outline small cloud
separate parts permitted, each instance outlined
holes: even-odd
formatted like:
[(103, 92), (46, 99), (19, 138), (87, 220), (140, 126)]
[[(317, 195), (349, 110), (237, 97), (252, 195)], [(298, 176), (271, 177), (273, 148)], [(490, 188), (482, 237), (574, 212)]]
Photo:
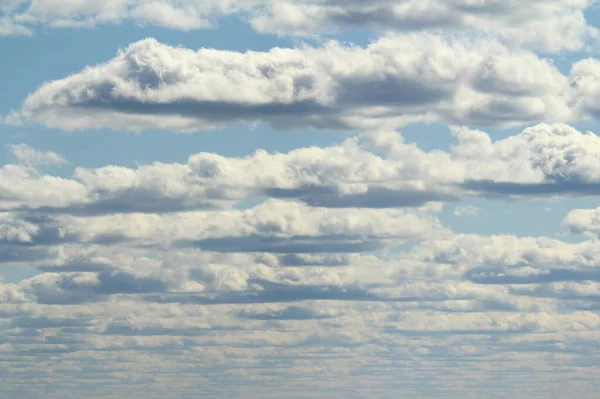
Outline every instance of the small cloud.
[(46, 152), (37, 150), (23, 143), (11, 145), (9, 147), (11, 151), (21, 164), (29, 166), (54, 165), (58, 166), (68, 164), (68, 161), (60, 155), (53, 152)]
[(21, 113), (18, 112), (13, 110), (8, 114), (4, 116), (0, 115), (0, 124), (2, 124), (10, 126), (21, 126), (24, 124), (23, 122)]
[(461, 217), (475, 217), (479, 216), (480, 209), (474, 206), (470, 205), (462, 206), (464, 205), (460, 205), (455, 207), (453, 212), (454, 216)]

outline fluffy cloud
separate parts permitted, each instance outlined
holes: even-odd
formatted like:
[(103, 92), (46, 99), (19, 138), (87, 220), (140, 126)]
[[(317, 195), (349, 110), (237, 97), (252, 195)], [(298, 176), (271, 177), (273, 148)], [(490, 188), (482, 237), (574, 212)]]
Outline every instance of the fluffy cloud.
[(4, 243), (29, 243), (33, 241), (32, 237), (39, 232), (39, 227), (33, 223), (23, 220), (21, 220), (14, 215), (8, 214), (0, 214), (0, 241)]
[[(478, 268), (485, 265), (487, 272), (528, 268), (541, 270), (575, 266), (593, 271), (599, 256), (595, 243), (569, 244), (545, 238), (490, 237), (458, 235), (427, 239), (415, 249), (388, 255), (298, 255), (306, 265), (289, 265), (290, 255), (213, 253), (188, 248), (85, 245), (62, 253), (62, 262), (103, 265), (95, 270), (47, 270), (18, 284), (0, 284), (0, 364), (13, 371), (10, 376), (22, 375), (9, 364), (18, 360), (31, 376), (52, 373), (53, 378), (36, 386), (42, 391), (64, 386), (67, 393), (73, 380), (83, 383), (101, 375), (106, 393), (137, 380), (162, 394), (168, 388), (157, 381), (149, 382), (142, 376), (156, 367), (147, 363), (156, 359), (171, 371), (199, 368), (199, 376), (211, 369), (214, 376), (205, 386), (223, 392), (214, 381), (234, 377), (241, 388), (255, 390), (253, 380), (280, 368), (278, 361), (293, 365), (295, 385), (306, 378), (318, 385), (345, 378), (349, 361), (366, 380), (368, 390), (390, 377), (413, 378), (398, 371), (408, 362), (422, 364), (423, 369), (453, 365), (461, 372), (477, 372), (459, 362), (443, 360), (464, 358), (481, 365), (490, 356), (505, 365), (520, 364), (520, 374), (532, 375), (551, 366), (539, 362), (540, 353), (562, 361), (571, 358), (568, 372), (600, 335), (600, 320), (594, 310), (598, 289), (593, 281), (546, 281), (538, 278), (522, 282), (502, 280), (484, 281)], [(120, 364), (128, 372), (126, 380), (105, 378), (104, 364)], [(361, 366), (373, 367), (377, 377), (372, 382)], [(7, 377), (0, 373), (4, 391), (11, 392)], [(181, 392), (191, 391), (197, 382), (180, 388)], [(214, 371), (215, 364), (226, 365), (224, 370)], [(255, 226), (264, 218), (250, 219)], [(479, 275), (462, 274), (475, 269)], [(189, 371), (180, 382), (188, 383)], [(328, 262), (336, 267), (322, 268)], [(284, 213), (281, 220), (290, 220)]]
[[(324, 397), (447, 397), (457, 391), (461, 397), (590, 397), (600, 361), (600, 250), (597, 243), (600, 209), (576, 209), (563, 221), (572, 233), (586, 233), (587, 239), (460, 234), (441, 224), (450, 212), (441, 212), (449, 201), (456, 216), (475, 213), (466, 200), (491, 198), (517, 201), (600, 195), (600, 138), (562, 124), (540, 124), (498, 141), (478, 130), (453, 125), (454, 142), (447, 149), (427, 151), (405, 141), (395, 127), (417, 120), (503, 125), (597, 117), (597, 59), (577, 61), (568, 76), (524, 47), (552, 51), (580, 49), (595, 34), (581, 14), (593, 1), (404, 1), (376, 0), (369, 2), (325, 0), (244, 1), (11, 0), (0, 3), (0, 34), (30, 34), (37, 26), (74, 27), (130, 21), (187, 30), (209, 27), (224, 15), (243, 16), (257, 31), (301, 35), (364, 27), (404, 33), (385, 36), (364, 49), (332, 42), (316, 47), (241, 53), (204, 49), (197, 52), (146, 40), (132, 44), (111, 61), (39, 87), (7, 121), (35, 122), (66, 129), (88, 128), (202, 130), (234, 122), (265, 122), (274, 126), (352, 129), (368, 132), (327, 147), (300, 148), (284, 153), (257, 152), (240, 158), (200, 152), (179, 163), (152, 163), (131, 168), (115, 165), (93, 168), (75, 166), (72, 177), (46, 175), (41, 167), (67, 164), (62, 156), (20, 144), (9, 147), (17, 161), (0, 167), (0, 397), (32, 399), (109, 398), (121, 391), (136, 399), (193, 397), (199, 393), (213, 398)], [(414, 31), (454, 32), (452, 40)]]
[[(439, 278), (464, 278), (476, 284), (519, 287), (513, 292), (525, 295), (536, 287), (544, 287), (556, 284), (592, 282), (600, 284), (600, 271), (597, 267), (600, 256), (595, 240), (572, 244), (544, 237), (531, 237), (497, 236), (485, 237), (470, 235), (458, 235), (447, 238), (425, 241), (415, 248), (410, 257), (429, 264), (433, 262), (438, 268), (427, 268)], [(577, 298), (560, 297), (564, 300)], [(447, 267), (438, 266), (445, 263)]]
[(213, 26), (220, 17), (235, 15), (247, 18), (256, 31), (267, 33), (302, 35), (312, 35), (322, 33), (333, 33), (352, 28), (371, 28), (387, 31), (435, 31), (479, 33), (498, 37), (513, 45), (528, 45), (547, 51), (576, 50), (583, 47), (585, 41), (596, 34), (595, 29), (587, 25), (583, 12), (596, 2), (592, 0), (537, 0), (528, 2), (487, 0), (475, 2), (463, 0), (442, 1), (438, 0), (424, 2), (416, 0), (378, 0), (367, 3), (355, 1), (323, 0), (257, 0), (209, 1), (187, 0), (174, 2), (169, 0), (148, 0), (140, 1), (118, 0), (103, 2), (92, 0), (73, 2), (55, 2), (47, 0), (29, 1), (5, 1), (2, 7), (5, 23), (10, 28), (0, 29), (1, 34), (26, 34), (32, 26), (75, 27), (114, 23), (129, 20), (144, 25), (154, 25), (183, 30), (201, 29)]
[(565, 121), (573, 118), (580, 110), (573, 108), (568, 77), (563, 76), (551, 62), (526, 51), (512, 51), (497, 43), (486, 41), (451, 41), (430, 35), (415, 34), (382, 38), (365, 48), (347, 47), (333, 41), (320, 48), (306, 47), (242, 53), (205, 49), (197, 51), (164, 45), (153, 39), (146, 39), (132, 44), (107, 63), (88, 68), (71, 76), (45, 84), (27, 98), (18, 114), (23, 119), (69, 130), (104, 127), (139, 131), (158, 128), (184, 132), (196, 131), (238, 121), (269, 123), (278, 128), (306, 127), (344, 129), (393, 128), (410, 122), (428, 120), (495, 125), (523, 124), (538, 121)]
[[(562, 49), (576, 49), (582, 47), (582, 39), (587, 35), (595, 35), (595, 30), (587, 26), (582, 11), (591, 5), (593, 1), (531, 1), (525, 5), (516, 1), (480, 1), (476, 2), (461, 0), (442, 1), (438, 0), (425, 2), (413, 0), (398, 1), (380, 0), (367, 3), (354, 1), (344, 2), (337, 0), (317, 0), (295, 1), (286, 0), (271, 3), (265, 10), (263, 14), (254, 18), (251, 23), (257, 30), (265, 32), (283, 32), (290, 31), (297, 34), (309, 35), (315, 32), (332, 31), (347, 28), (375, 27), (385, 30), (410, 31), (429, 29), (440, 31), (451, 30), (461, 30), (480, 32), (500, 36), (509, 43), (532, 45), (547, 51), (554, 51)], [(536, 36), (533, 32), (546, 32), (547, 34)]]
[(570, 212), (566, 218), (565, 221), (566, 226), (575, 234), (585, 234), (597, 237), (600, 233), (600, 207), (595, 209), (577, 209)]
[(58, 216), (54, 218), (38, 218), (29, 228), (44, 233), (37, 235), (37, 241), (22, 230), (7, 224), (7, 238), (35, 241), (40, 244), (57, 241), (65, 241), (109, 243), (124, 240), (138, 240), (149, 244), (162, 245), (177, 243), (196, 246), (207, 250), (231, 252), (310, 252), (357, 252), (380, 249), (384, 240), (399, 240), (415, 238), (442, 229), (435, 217), (419, 212), (390, 209), (339, 209), (313, 208), (299, 203), (277, 200), (271, 200), (252, 208), (242, 211), (188, 212), (163, 215), (135, 213), (93, 217)]
[(301, 148), (285, 153), (268, 153), (262, 150), (245, 157), (226, 157), (211, 153), (192, 154), (185, 163), (156, 163), (132, 168), (109, 166), (94, 169), (77, 167), (73, 179), (43, 175), (30, 167), (9, 164), (0, 168), (0, 208), (5, 210), (86, 216), (127, 213), (169, 213), (187, 211), (230, 209), (241, 200), (264, 198), (300, 201), (310, 206), (326, 208), (405, 208), (426, 206), (433, 210), (443, 201), (456, 201), (471, 196), (512, 199), (551, 198), (574, 196), (597, 196), (600, 192), (600, 139), (592, 132), (582, 133), (569, 126), (540, 124), (527, 129), (516, 135), (495, 141), (485, 132), (462, 128), (452, 128), (457, 142), (447, 151), (423, 151), (413, 144), (405, 142), (398, 132), (383, 132), (364, 134), (325, 148), (312, 147)]

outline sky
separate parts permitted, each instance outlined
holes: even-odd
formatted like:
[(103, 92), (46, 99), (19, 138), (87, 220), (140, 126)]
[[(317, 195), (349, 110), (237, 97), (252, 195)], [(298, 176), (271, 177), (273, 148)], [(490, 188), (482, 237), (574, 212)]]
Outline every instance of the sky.
[(342, 398), (347, 399), (429, 398), (468, 399), (540, 398), (567, 399), (600, 397), (600, 335), (600, 153), (600, 8), (597, 0), (276, 0), (0, 0), (0, 263), (0, 397), (30, 399)]

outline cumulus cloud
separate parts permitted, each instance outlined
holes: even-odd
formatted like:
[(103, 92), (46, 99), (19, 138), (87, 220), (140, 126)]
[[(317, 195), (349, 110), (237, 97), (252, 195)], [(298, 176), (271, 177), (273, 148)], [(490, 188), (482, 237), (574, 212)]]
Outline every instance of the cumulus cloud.
[(66, 241), (72, 239), (81, 242), (111, 243), (126, 240), (136, 240), (142, 243), (157, 245), (177, 244), (195, 246), (208, 251), (241, 252), (307, 253), (318, 252), (360, 252), (381, 249), (385, 240), (403, 240), (443, 231), (436, 218), (424, 212), (390, 209), (383, 210), (363, 208), (344, 209), (313, 208), (300, 203), (278, 200), (270, 200), (264, 203), (244, 211), (188, 212), (163, 215), (149, 214), (121, 214), (93, 217), (58, 216), (46, 224), (48, 228), (58, 229)]
[[(466, 397), (538, 397), (588, 397), (600, 356), (599, 209), (574, 209), (563, 222), (571, 233), (586, 233), (585, 240), (452, 233), (437, 217), (449, 201), (456, 216), (476, 215), (468, 199), (534, 200), (600, 195), (600, 138), (563, 124), (542, 123), (500, 140), (462, 125), (513, 125), (597, 117), (597, 59), (579, 61), (566, 76), (549, 61), (522, 48), (552, 51), (581, 49), (595, 33), (582, 14), (592, 1), (399, 1), (377, 0), (369, 2), (325, 0), (279, 1), (30, 1), (11, 0), (0, 3), (0, 34), (30, 34), (37, 27), (76, 27), (127, 22), (189, 30), (214, 26), (222, 15), (242, 16), (258, 31), (307, 36), (363, 27), (394, 32), (363, 48), (336, 43), (247, 53), (173, 48), (150, 39), (134, 43), (107, 62), (41, 86), (5, 122), (39, 123), (70, 130), (94, 127), (141, 130), (161, 128), (184, 132), (208, 129), (235, 122), (362, 131), (328, 147), (299, 148), (283, 153), (260, 151), (239, 157), (200, 152), (179, 163), (152, 163), (131, 168), (112, 164), (97, 168), (74, 166), (73, 176), (43, 174), (43, 167), (67, 164), (61, 155), (21, 144), (9, 147), (17, 161), (0, 167), (0, 290), (0, 396), (26, 398), (114, 397), (116, 392), (129, 392), (133, 398), (196, 396), (199, 384), (210, 397), (261, 397), (279, 396), (350, 397), (370, 392), (380, 396), (428, 397), (457, 392)], [(454, 141), (447, 149), (427, 151), (405, 140), (395, 128), (420, 119), (450, 123)], [(519, 371), (502, 373), (502, 384), (480, 385), (499, 369)], [(453, 33), (452, 40), (423, 32)]]
[(460, 124), (512, 125), (543, 121), (568, 121), (580, 112), (572, 104), (569, 80), (551, 62), (527, 51), (513, 50), (494, 42), (447, 40), (434, 35), (412, 34), (383, 37), (365, 48), (349, 47), (331, 41), (322, 47), (276, 48), (266, 52), (237, 52), (202, 49), (198, 51), (165, 45), (151, 38), (133, 43), (113, 59), (65, 78), (46, 83), (28, 97), (17, 114), (20, 120), (40, 122), (45, 125), (70, 130), (89, 128), (108, 128), (140, 131), (159, 128), (182, 132), (203, 130), (238, 121), (268, 123), (278, 128), (307, 127), (337, 129), (393, 128), (410, 122), (437, 120)]
[(495, 141), (485, 132), (458, 127), (451, 129), (456, 141), (448, 151), (425, 151), (406, 141), (397, 132), (378, 132), (360, 135), (331, 146), (299, 148), (286, 153), (269, 153), (262, 151), (243, 157), (227, 157), (212, 153), (193, 153), (185, 163), (156, 163), (130, 168), (112, 165), (98, 168), (76, 167), (73, 178), (42, 175), (24, 165), (5, 165), (0, 168), (0, 209), (50, 215), (96, 216), (129, 213), (165, 214), (186, 211), (212, 211), (230, 209), (241, 200), (264, 198), (299, 201), (316, 208), (400, 208), (427, 207), (431, 213), (443, 202), (457, 201), (470, 197), (486, 197), (519, 200), (599, 195), (600, 191), (599, 181), (600, 139), (592, 132), (581, 132), (569, 126), (540, 124), (526, 129), (521, 133)]
[(565, 220), (565, 224), (570, 230), (572, 232), (576, 234), (585, 234), (597, 237), (600, 233), (600, 207), (595, 209), (578, 209), (570, 211)]
[[(512, 44), (534, 46), (546, 51), (571, 50), (581, 48), (586, 37), (595, 35), (595, 30), (587, 25), (582, 11), (594, 3), (590, 1), (531, 1), (525, 5), (516, 1), (502, 1), (488, 0), (475, 2), (460, 0), (422, 2), (415, 0), (394, 1), (390, 0), (378, 0), (367, 3), (355, 1), (323, 0), (287, 1), (270, 2), (262, 14), (250, 20), (254, 27), (260, 32), (289, 32), (300, 35), (309, 35), (318, 32), (336, 31), (347, 28), (376, 28), (384, 30), (407, 31), (429, 30), (444, 31), (461, 31), (480, 32), (500, 37)], [(534, 32), (547, 32), (543, 35), (534, 35)]]
[(378, 0), (369, 2), (329, 0), (285, 0), (281, 1), (261, 0), (208, 1), (186, 0), (174, 2), (169, 0), (147, 0), (134, 2), (126, 0), (117, 0), (103, 3), (93, 0), (57, 3), (48, 0), (4, 2), (1, 9), (7, 28), (0, 30), (1, 34), (25, 34), (38, 25), (57, 27), (81, 27), (132, 21), (142, 25), (154, 25), (185, 31), (213, 27), (221, 17), (236, 16), (248, 19), (250, 24), (259, 32), (289, 35), (310, 35), (339, 32), (346, 29), (367, 28), (385, 31), (423, 31), (476, 33), (500, 38), (510, 44), (532, 46), (545, 51), (580, 50), (588, 40), (596, 36), (596, 30), (587, 24), (584, 11), (596, 2), (589, 0), (537, 0), (528, 2), (487, 0), (476, 2), (461, 0), (443, 1), (439, 0), (423, 2), (416, 0)]
[(25, 294), (33, 295), (38, 303), (45, 304), (63, 304), (63, 305), (101, 301), (106, 300), (109, 295), (166, 292), (167, 286), (163, 281), (152, 278), (133, 275), (125, 272), (107, 271), (94, 273), (87, 272), (75, 273), (46, 273), (40, 274), (28, 280), (23, 281), (21, 285)]
[[(249, 379), (262, 375), (246, 363), (302, 358), (306, 366), (324, 363), (332, 378), (342, 378), (347, 361), (361, 362), (375, 368), (378, 384), (381, 380), (380, 370), (393, 370), (395, 377), (405, 361), (423, 361), (430, 368), (446, 356), (464, 356), (478, 364), (490, 356), (528, 368), (520, 373), (536, 373), (540, 352), (566, 359), (589, 348), (600, 332), (600, 320), (594, 310), (598, 289), (594, 281), (529, 279), (521, 282), (502, 278), (500, 271), (519, 276), (536, 276), (546, 269), (594, 272), (600, 255), (594, 242), (570, 244), (542, 237), (447, 235), (427, 238), (416, 248), (388, 255), (364, 255), (296, 254), (296, 258), (280, 254), (214, 253), (189, 248), (125, 245), (98, 246), (93, 245), (65, 248), (57, 262), (103, 265), (94, 270), (43, 269), (42, 273), (17, 284), (0, 285), (0, 313), (9, 320), (1, 323), (0, 354), (28, 365), (29, 373), (44, 373), (35, 360), (46, 356), (69, 363), (69, 369), (53, 368), (53, 389), (65, 378), (78, 381), (88, 374), (77, 367), (116, 360), (126, 362), (131, 378), (138, 378), (148, 365), (148, 352), (171, 370), (201, 368), (204, 372), (219, 362), (244, 369)], [(314, 385), (324, 381), (323, 371), (294, 363), (294, 374), (303, 373)], [(120, 385), (100, 370), (90, 375), (103, 375), (103, 384), (109, 391)], [(276, 212), (290, 229), (296, 222), (287, 213)], [(283, 224), (266, 221), (271, 232), (287, 231)], [(258, 226), (264, 217), (252, 219), (247, 212), (247, 220)], [(343, 363), (333, 361), (335, 354), (343, 354)], [(255, 385), (242, 382), (246, 390)], [(167, 389), (156, 386), (157, 393)], [(539, 273), (524, 271), (527, 267)], [(333, 263), (336, 267), (321, 267)]]
[(0, 304), (25, 302), (25, 297), (19, 285), (15, 284), (3, 284), (0, 277)]
[(579, 243), (569, 243), (545, 237), (520, 237), (505, 235), (486, 237), (471, 235), (457, 235), (437, 240), (425, 241), (418, 245), (410, 256), (427, 263), (452, 265), (447, 268), (440, 267), (436, 271), (438, 278), (464, 278), (477, 284), (486, 285), (524, 285), (547, 284), (558, 282), (570, 282), (599, 281), (600, 271), (597, 267), (600, 256), (595, 241), (586, 241)]
[(35, 224), (19, 218), (11, 214), (0, 214), (0, 241), (7, 243), (29, 243), (33, 241), (33, 237), (39, 233), (39, 227)]

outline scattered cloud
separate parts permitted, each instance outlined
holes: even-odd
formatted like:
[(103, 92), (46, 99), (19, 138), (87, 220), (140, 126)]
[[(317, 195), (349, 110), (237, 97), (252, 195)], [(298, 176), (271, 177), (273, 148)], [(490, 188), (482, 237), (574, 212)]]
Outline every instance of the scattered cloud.
[(30, 147), (26, 144), (20, 143), (22, 144), (14, 144), (9, 146), (11, 151), (21, 164), (32, 167), (48, 165), (64, 165), (69, 162), (60, 155), (53, 152), (45, 151), (40, 151)]
[(458, 217), (476, 217), (480, 214), (480, 209), (472, 205), (457, 205), (454, 209), (453, 214)]
[[(223, 19), (245, 21), (258, 33), (310, 39), (297, 47), (245, 52), (173, 47), (150, 38), (129, 44), (112, 59), (38, 86), (17, 109), (0, 118), (6, 129), (27, 130), (28, 123), (66, 130), (105, 129), (141, 131), (160, 129), (186, 134), (235, 124), (267, 124), (278, 130), (311, 128), (344, 132), (339, 143), (233, 157), (200, 151), (179, 162), (154, 162), (125, 168), (123, 158), (105, 166), (71, 165), (56, 176), (53, 167), (70, 164), (62, 155), (26, 144), (5, 144), (14, 161), (0, 166), (0, 397), (31, 399), (111, 398), (119, 391), (141, 399), (193, 397), (199, 389), (210, 398), (331, 397), (449, 397), (455, 391), (466, 397), (591, 397), (600, 359), (600, 209), (582, 209), (600, 194), (600, 137), (568, 125), (599, 117), (598, 59), (574, 59), (595, 46), (598, 34), (584, 16), (596, 0), (447, 0), (347, 0), (141, 0), (5, 0), (0, 2), (0, 35), (36, 35), (40, 31), (122, 24), (154, 26), (185, 31), (216, 28)], [(462, 234), (439, 221), (446, 206), (457, 217), (477, 217), (481, 211), (473, 203), (508, 207), (518, 201), (538, 201), (542, 210), (550, 199), (558, 213), (566, 198), (573, 209), (564, 219), (560, 239), (543, 236)], [(432, 122), (449, 126), (448, 136), (424, 123), (416, 132), (429, 138), (412, 144), (397, 130), (413, 122)], [(342, 43), (344, 32), (369, 32), (380, 36), (365, 47)]]

